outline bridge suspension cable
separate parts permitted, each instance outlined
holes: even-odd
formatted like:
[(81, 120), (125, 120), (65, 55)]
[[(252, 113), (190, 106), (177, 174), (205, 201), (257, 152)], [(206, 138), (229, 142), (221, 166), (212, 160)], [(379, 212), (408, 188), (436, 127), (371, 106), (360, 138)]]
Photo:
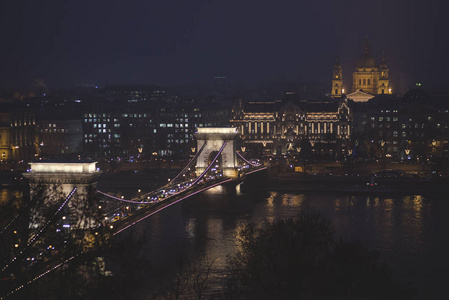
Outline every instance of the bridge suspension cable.
[(135, 225), (145, 219), (169, 207), (192, 196), (211, 188), (233, 180), (232, 178), (227, 178), (229, 179), (224, 179), (223, 181), (213, 184), (210, 186), (196, 190), (189, 194), (184, 196), (179, 199), (164, 206), (150, 213), (145, 215), (139, 219), (124, 227), (112, 234), (114, 236), (127, 229)]
[(140, 204), (147, 203), (149, 202), (143, 201), (138, 201), (126, 199), (120, 198), (106, 193), (99, 190), (96, 190), (96, 192), (112, 199), (118, 200), (123, 202), (135, 204)]
[(212, 161), (208, 166), (202, 173), (192, 184), (192, 186), (196, 184), (198, 181), (202, 179), (204, 175), (208, 172), (211, 167), (215, 162), (218, 158), (220, 154), (221, 154), (227, 143), (225, 141), (216, 155)]
[(53, 215), (45, 224), (33, 237), (19, 253), (8, 263), (2, 268), (2, 272), (4, 271), (15, 261), (24, 253), (24, 251), (34, 244), (40, 235), (53, 221), (53, 220), (62, 209), (72, 197), (75, 193), (77, 189), (75, 186), (73, 189), (68, 195), (60, 206)]
[[(170, 183), (165, 185), (157, 190), (145, 194), (131, 199), (125, 199), (114, 196), (101, 191), (97, 189), (97, 193), (101, 194), (109, 198), (123, 202), (134, 204), (140, 204), (151, 203), (151, 201), (134, 200), (137, 199), (142, 199), (151, 195), (155, 195), (160, 191), (168, 188), (172, 185), (174, 181), (187, 171), (190, 166), (194, 163), (202, 151), (205, 147), (207, 142), (205, 142), (200, 149), (196, 154), (189, 162), (186, 166), (177, 176), (173, 178)], [(223, 150), (226, 145), (226, 140), (209, 166), (203, 172), (191, 185), (192, 186), (202, 179), (204, 175), (208, 172), (211, 167), (215, 162), (220, 154), (221, 154)]]
[(183, 169), (180, 173), (179, 173), (167, 184), (159, 188), (158, 190), (154, 191), (129, 199), (125, 199), (114, 196), (110, 194), (108, 194), (99, 190), (96, 192), (112, 199), (128, 203), (135, 204), (139, 204), (147, 203), (151, 202), (149, 201), (136, 200), (138, 199), (142, 199), (149, 196), (149, 195), (153, 195), (157, 193), (157, 192), (161, 190), (166, 189), (173, 185), (176, 180), (181, 176), (187, 172), (187, 171), (192, 165), (196, 160), (203, 150), (205, 147), (207, 142), (207, 140), (197, 152), (195, 155)]
[(182, 171), (171, 180), (170, 179), (170, 183), (169, 183), (162, 188), (168, 187), (174, 184), (175, 181), (181, 176), (187, 172), (188, 168), (190, 168), (195, 161), (196, 161), (198, 157), (201, 153), (205, 147), (207, 143), (207, 141), (205, 141), (202, 146), (197, 152), (194, 157), (193, 157)]
[[(15, 217), (1, 230), (0, 235), (0, 236), (16, 221), (20, 215), (20, 213), (21, 212), (17, 213)], [(25, 204), (25, 206), (21, 208), (22, 210), (26, 209), (31, 202), (35, 199), (41, 196), (43, 192), (44, 189), (42, 187), (36, 194), (29, 202)]]
[(250, 165), (255, 167), (258, 166), (252, 163), (242, 156), (242, 154), (241, 154), (237, 151), (236, 150), (237, 155), (245, 162)]
[(0, 298), (0, 299), (4, 299), (15, 293), (19, 291), (26, 286), (30, 285), (30, 284), (46, 275), (55, 270), (66, 264), (78, 256), (80, 254), (76, 254), (51, 268), (40, 274), (27, 282), (26, 283), (19, 286), (13, 290), (12, 290), (3, 297)]
[(180, 173), (179, 173), (167, 184), (160, 188), (156, 191), (152, 191), (148, 193), (141, 195), (141, 196), (130, 199), (125, 199), (114, 196), (106, 193), (99, 190), (96, 192), (112, 199), (128, 203), (137, 204), (142, 204), (150, 202), (150, 201), (135, 200), (138, 199), (142, 199), (149, 196), (149, 195), (153, 195), (157, 193), (157, 192), (161, 190), (166, 189), (173, 185), (176, 180), (181, 176), (187, 172), (187, 171), (197, 159), (205, 147), (207, 143), (207, 142), (208, 141), (204, 142), (202, 146), (197, 152), (195, 155), (183, 169)]

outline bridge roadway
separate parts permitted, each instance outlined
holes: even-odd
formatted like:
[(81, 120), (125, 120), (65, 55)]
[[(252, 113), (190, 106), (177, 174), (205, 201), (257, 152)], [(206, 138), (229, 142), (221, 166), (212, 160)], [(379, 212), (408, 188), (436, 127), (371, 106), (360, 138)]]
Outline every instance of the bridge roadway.
[(225, 177), (213, 180), (210, 180), (202, 184), (196, 185), (172, 195), (169, 196), (163, 200), (152, 204), (148, 203), (143, 205), (143, 207), (123, 218), (112, 223), (111, 233), (114, 236), (153, 215), (175, 204), (192, 196), (217, 186), (225, 184), (231, 184), (236, 185), (244, 180), (246, 175), (266, 169), (266, 167), (261, 166), (261, 167), (254, 169), (250, 172), (243, 174), (237, 178), (233, 178)]

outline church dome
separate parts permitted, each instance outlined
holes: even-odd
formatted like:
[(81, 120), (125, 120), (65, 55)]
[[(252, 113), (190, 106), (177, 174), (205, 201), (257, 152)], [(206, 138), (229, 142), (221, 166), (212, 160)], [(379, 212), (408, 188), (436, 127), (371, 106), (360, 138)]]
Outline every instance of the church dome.
[(359, 58), (357, 64), (357, 68), (371, 68), (376, 67), (376, 63), (374, 57), (370, 55), (372, 54), (367, 53), (363, 53)]
[(374, 58), (371, 54), (370, 47), (368, 40), (366, 40), (364, 46), (362, 54), (359, 58), (357, 64), (357, 68), (371, 68), (376, 67), (376, 62)]

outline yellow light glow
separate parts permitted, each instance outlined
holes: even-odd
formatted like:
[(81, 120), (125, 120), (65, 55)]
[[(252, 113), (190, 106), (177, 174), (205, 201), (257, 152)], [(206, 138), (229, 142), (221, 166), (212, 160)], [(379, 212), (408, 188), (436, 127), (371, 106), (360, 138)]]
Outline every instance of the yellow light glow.
[(37, 162), (31, 162), (30, 165), (33, 173), (88, 173), (97, 172), (96, 166), (96, 162), (84, 163), (59, 163)]
[(213, 133), (217, 134), (224, 133), (237, 133), (237, 128), (231, 127), (201, 127), (197, 128), (197, 130), (198, 133), (206, 133), (210, 134)]

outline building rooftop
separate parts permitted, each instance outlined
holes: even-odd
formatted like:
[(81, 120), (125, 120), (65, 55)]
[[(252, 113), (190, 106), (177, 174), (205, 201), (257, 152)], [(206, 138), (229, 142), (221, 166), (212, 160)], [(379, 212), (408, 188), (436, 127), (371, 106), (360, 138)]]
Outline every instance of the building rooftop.
[(63, 162), (59, 162), (44, 161), (40, 162), (30, 162), (31, 169), (27, 173), (89, 173), (100, 172), (96, 167), (96, 161), (81, 161)]

